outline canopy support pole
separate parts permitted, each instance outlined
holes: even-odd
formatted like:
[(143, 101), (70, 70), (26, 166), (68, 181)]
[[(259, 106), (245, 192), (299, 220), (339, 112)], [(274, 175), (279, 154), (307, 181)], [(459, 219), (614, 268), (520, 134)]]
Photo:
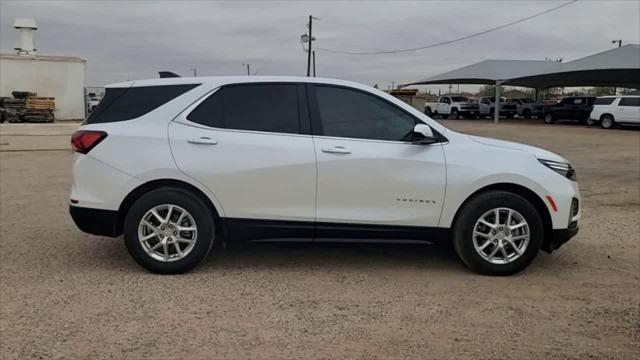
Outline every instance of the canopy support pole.
[(495, 92), (494, 113), (494, 124), (498, 124), (499, 122), (500, 106), (500, 87), (502, 83), (502, 81), (500, 80), (496, 80)]

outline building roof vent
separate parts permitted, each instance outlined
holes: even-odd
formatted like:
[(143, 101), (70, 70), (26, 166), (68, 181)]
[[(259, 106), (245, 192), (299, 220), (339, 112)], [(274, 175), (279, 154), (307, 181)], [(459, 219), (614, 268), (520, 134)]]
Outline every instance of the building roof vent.
[(37, 26), (35, 20), (30, 18), (16, 18), (14, 22), (14, 27), (20, 33), (18, 46), (15, 49), (19, 55), (33, 55), (36, 53), (36, 49), (34, 48), (33, 33), (34, 30), (37, 30)]

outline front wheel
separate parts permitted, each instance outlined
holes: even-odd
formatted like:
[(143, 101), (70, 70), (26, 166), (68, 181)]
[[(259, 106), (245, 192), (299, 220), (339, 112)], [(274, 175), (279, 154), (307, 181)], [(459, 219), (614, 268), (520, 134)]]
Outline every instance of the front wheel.
[(144, 195), (133, 204), (126, 216), (124, 224), (124, 235), (127, 249), (137, 263), (154, 273), (169, 274), (182, 273), (192, 269), (206, 258), (212, 247), (215, 235), (213, 216), (210, 209), (199, 197), (188, 191), (178, 188), (161, 188), (150, 192)]
[(453, 109), (451, 112), (451, 117), (452, 119), (456, 119), (456, 120), (460, 119), (460, 117), (459, 113), (457, 109)]
[(544, 122), (547, 124), (551, 124), (555, 121), (554, 116), (550, 113), (548, 113), (544, 115)]
[(588, 126), (592, 126), (596, 124), (596, 121), (594, 119), (590, 118), (589, 117), (586, 121), (586, 125)]
[(467, 203), (458, 216), (454, 225), (453, 244), (456, 252), (465, 265), (474, 271), (482, 274), (503, 276), (517, 273), (528, 266), (540, 250), (543, 240), (543, 230), (542, 221), (534, 206), (521, 196), (509, 192), (499, 191), (489, 191), (473, 198)]
[(524, 110), (523, 111), (523, 117), (526, 119), (531, 119), (532, 115), (532, 114), (531, 110), (527, 109), (526, 109)]

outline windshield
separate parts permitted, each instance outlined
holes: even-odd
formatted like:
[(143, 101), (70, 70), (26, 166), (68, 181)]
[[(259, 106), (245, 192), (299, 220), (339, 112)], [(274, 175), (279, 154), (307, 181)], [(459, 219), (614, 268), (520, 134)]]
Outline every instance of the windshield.
[(467, 98), (463, 96), (452, 96), (451, 98), (453, 102), (467, 102), (469, 101), (468, 98)]
[(531, 99), (527, 98), (524, 98), (520, 100), (524, 103), (531, 103), (535, 102)]

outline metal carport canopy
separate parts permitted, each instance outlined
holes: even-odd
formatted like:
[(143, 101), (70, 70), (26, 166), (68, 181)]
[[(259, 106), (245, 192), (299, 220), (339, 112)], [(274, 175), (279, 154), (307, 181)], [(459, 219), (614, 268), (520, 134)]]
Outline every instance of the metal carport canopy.
[[(486, 60), (445, 73), (404, 85), (453, 84), (485, 84), (506, 85), (541, 88), (564, 86), (610, 86), (640, 88), (640, 45), (630, 44), (624, 46), (599, 53), (566, 63), (551, 61), (505, 60)], [(496, 86), (496, 106), (494, 122), (498, 122), (499, 114), (499, 86)]]

